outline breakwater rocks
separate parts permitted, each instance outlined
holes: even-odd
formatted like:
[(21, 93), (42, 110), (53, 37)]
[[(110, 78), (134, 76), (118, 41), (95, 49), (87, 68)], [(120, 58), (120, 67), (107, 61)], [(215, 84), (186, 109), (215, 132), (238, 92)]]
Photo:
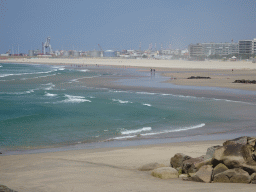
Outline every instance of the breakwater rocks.
[(0, 185), (0, 192), (18, 192), (13, 190), (12, 190), (7, 187), (3, 185)]
[(210, 77), (196, 76), (192, 76), (190, 77), (186, 78), (188, 79), (212, 79)]
[[(170, 160), (170, 167), (162, 167), (162, 165), (157, 164), (153, 164), (145, 166), (147, 171), (152, 169), (151, 175), (162, 179), (181, 178), (184, 180), (209, 183), (247, 183), (256, 184), (256, 138), (244, 136), (232, 140), (228, 140), (224, 142), (222, 146), (219, 145), (208, 148), (206, 154), (197, 158), (193, 158), (189, 156), (182, 153), (178, 153), (173, 156)], [(142, 171), (144, 169), (139, 169)]]
[(247, 80), (241, 79), (243, 80), (236, 80), (232, 83), (239, 83), (252, 84), (256, 84), (256, 80)]

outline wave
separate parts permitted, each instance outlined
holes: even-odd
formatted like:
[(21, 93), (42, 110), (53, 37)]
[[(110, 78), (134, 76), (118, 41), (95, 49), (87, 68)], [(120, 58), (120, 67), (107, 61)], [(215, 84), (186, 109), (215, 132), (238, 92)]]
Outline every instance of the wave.
[(137, 94), (141, 94), (152, 95), (156, 95), (157, 93), (144, 92), (136, 92)]
[(74, 96), (65, 94), (65, 97), (68, 98), (60, 102), (63, 103), (75, 103), (88, 102), (92, 102), (89, 100), (85, 99), (85, 97), (81, 96)]
[(52, 66), (52, 67), (54, 70), (55, 71), (61, 70), (59, 71), (65, 70), (65, 66)]
[(1, 74), (0, 77), (15, 76), (27, 75), (38, 74), (44, 74), (54, 72), (52, 71), (47, 71), (45, 72), (40, 72), (28, 73), (24, 73), (10, 74)]
[(127, 136), (117, 137), (113, 138), (113, 140), (117, 140), (126, 139), (137, 137), (137, 135), (133, 135), (135, 136)]
[(159, 132), (149, 133), (141, 134), (141, 136), (155, 135), (159, 134), (168, 133), (175, 132), (186, 131), (188, 130), (200, 128), (205, 126), (205, 123), (203, 123), (201, 124), (189, 127), (183, 127), (178, 129), (172, 130), (168, 130)]
[(117, 99), (112, 99), (112, 101), (116, 101), (122, 104), (129, 103), (133, 103), (129, 101), (124, 101)]
[(78, 70), (81, 72), (87, 72), (91, 70), (86, 69), (82, 69), (84, 70)]
[(57, 94), (53, 94), (45, 92), (45, 96), (52, 97), (57, 96)]
[(151, 107), (153, 105), (149, 104), (144, 103), (144, 104), (142, 105)]
[(129, 130), (121, 131), (121, 134), (124, 135), (132, 134), (139, 133), (145, 131), (150, 131), (153, 129), (150, 127), (142, 127), (144, 128), (133, 130)]
[(55, 87), (56, 86), (52, 83), (47, 83), (49, 84), (43, 84), (41, 85), (45, 85), (50, 86), (45, 88), (43, 89), (45, 90), (52, 90), (54, 86)]
[(31, 90), (20, 92), (0, 92), (0, 94), (14, 95), (20, 95), (32, 93), (37, 89), (31, 89)]
[(0, 68), (4, 66), (0, 65)]
[[(205, 124), (203, 123), (201, 124), (189, 127), (185, 127), (173, 130), (168, 130), (159, 132), (147, 133), (140, 133), (143, 131), (150, 131), (152, 130), (151, 127), (145, 127), (141, 129), (125, 131), (121, 132), (123, 135), (127, 134), (127, 136), (124, 136), (116, 137), (109, 140), (115, 140), (128, 139), (137, 137), (146, 136), (162, 134), (167, 133), (175, 132), (186, 131), (188, 130), (200, 128), (205, 126)], [(130, 134), (136, 134), (134, 135), (128, 135)]]

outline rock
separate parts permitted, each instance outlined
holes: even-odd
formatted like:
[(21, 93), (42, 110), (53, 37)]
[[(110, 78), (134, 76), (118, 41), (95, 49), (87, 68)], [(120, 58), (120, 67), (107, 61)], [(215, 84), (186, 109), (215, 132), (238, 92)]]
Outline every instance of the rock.
[(191, 157), (181, 153), (178, 153), (174, 155), (175, 156), (171, 158), (170, 163), (171, 167), (175, 168), (182, 167), (183, 160), (184, 161), (190, 159), (191, 159)]
[(177, 170), (171, 167), (161, 167), (163, 168), (158, 168), (153, 170), (151, 174), (152, 176), (157, 177), (163, 179), (165, 179), (178, 178), (178, 174)]
[(251, 182), (252, 184), (256, 184), (256, 173), (253, 173), (251, 176)]
[(193, 158), (183, 161), (182, 166), (183, 171), (187, 174), (190, 173), (195, 173), (198, 169), (194, 166), (197, 164), (203, 161), (204, 160), (203, 157), (199, 157), (197, 158)]
[(215, 167), (213, 169), (213, 174), (212, 172), (213, 177), (218, 174), (222, 172), (226, 171), (229, 169), (223, 164), (221, 163), (219, 164)]
[(210, 159), (213, 157), (215, 150), (221, 147), (223, 147), (219, 145), (217, 146), (213, 146), (208, 148), (206, 154), (205, 158), (204, 156), (205, 160)]
[(226, 145), (218, 149), (216, 149), (214, 155), (212, 159), (212, 163), (214, 167), (220, 163), (222, 163), (231, 169), (233, 168), (237, 168), (241, 167), (242, 168), (251, 174), (254, 172), (256, 172), (256, 162), (253, 160), (252, 155), (250, 148), (251, 146), (246, 144), (246, 145), (239, 144), (236, 144), (232, 145)]
[(204, 160), (198, 163), (195, 163), (195, 167), (198, 171), (202, 166), (207, 165), (211, 165), (211, 163), (212, 159), (210, 158), (211, 159)]
[(18, 192), (13, 190), (11, 189), (10, 189), (7, 187), (3, 185), (0, 185), (0, 192)]
[(228, 170), (215, 175), (213, 179), (213, 182), (226, 183), (249, 183), (251, 179), (249, 174), (245, 171), (239, 168), (234, 168), (236, 169), (230, 169)]
[(198, 172), (196, 172), (194, 176), (191, 177), (192, 181), (202, 182), (209, 183), (211, 182), (212, 175), (212, 171), (213, 169), (211, 165), (205, 165), (201, 167)]
[(193, 177), (196, 173), (188, 173), (189, 178), (190, 177)]
[(183, 174), (179, 175), (179, 178), (187, 178), (189, 176), (186, 174)]
[(247, 144), (247, 137), (245, 136), (243, 137), (236, 138), (232, 140), (228, 140), (223, 143), (223, 146), (228, 145), (240, 144), (245, 145)]
[(138, 169), (141, 171), (148, 171), (156, 169), (156, 168), (165, 167), (165, 165), (156, 163), (151, 163), (144, 165)]

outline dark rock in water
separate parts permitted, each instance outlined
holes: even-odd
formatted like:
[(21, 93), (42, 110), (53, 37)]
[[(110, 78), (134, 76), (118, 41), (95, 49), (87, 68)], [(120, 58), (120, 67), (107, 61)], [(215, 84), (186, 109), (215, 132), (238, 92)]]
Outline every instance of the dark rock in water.
[(176, 155), (175, 153), (175, 156), (171, 158), (170, 163), (171, 167), (175, 168), (182, 167), (182, 165), (183, 161), (193, 158), (191, 157), (181, 153), (177, 153)]
[(7, 187), (3, 185), (0, 185), (0, 192), (18, 192), (13, 190), (11, 189), (10, 189)]
[(1, 152), (0, 152), (1, 155), (3, 153)]
[(212, 172), (213, 169), (211, 165), (206, 165), (202, 166), (194, 176), (192, 176), (191, 180), (193, 181), (202, 182), (209, 183), (211, 182)]
[(206, 77), (198, 76), (192, 76), (186, 79), (212, 79), (210, 77)]
[(234, 168), (236, 169), (230, 169), (228, 170), (215, 175), (213, 179), (213, 182), (226, 183), (250, 183), (251, 178), (249, 174), (245, 171), (239, 168)]
[(197, 158), (193, 158), (183, 161), (182, 166), (183, 171), (187, 174), (190, 173), (194, 173), (198, 171), (198, 170), (195, 165), (205, 160), (204, 159), (203, 157), (199, 157)]
[(212, 173), (213, 177), (218, 174), (222, 172), (226, 171), (229, 169), (223, 164), (221, 163), (219, 164), (215, 167), (214, 168)]

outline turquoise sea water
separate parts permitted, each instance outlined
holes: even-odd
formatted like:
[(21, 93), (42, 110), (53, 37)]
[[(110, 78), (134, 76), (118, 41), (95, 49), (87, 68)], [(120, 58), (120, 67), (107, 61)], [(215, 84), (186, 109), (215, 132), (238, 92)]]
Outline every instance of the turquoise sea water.
[(0, 64), (0, 150), (11, 150), (37, 148), (80, 143), (89, 143), (103, 141), (152, 138), (158, 138), (171, 137), (176, 134), (198, 134), (203, 131), (214, 132), (221, 131), (221, 125), (245, 121), (237, 111), (249, 106), (247, 104), (222, 100), (191, 97), (161, 93), (155, 93), (132, 91), (123, 91), (111, 89), (102, 89), (86, 86), (86, 79), (105, 76), (105, 74), (91, 68), (80, 68), (43, 65), (5, 64)]

